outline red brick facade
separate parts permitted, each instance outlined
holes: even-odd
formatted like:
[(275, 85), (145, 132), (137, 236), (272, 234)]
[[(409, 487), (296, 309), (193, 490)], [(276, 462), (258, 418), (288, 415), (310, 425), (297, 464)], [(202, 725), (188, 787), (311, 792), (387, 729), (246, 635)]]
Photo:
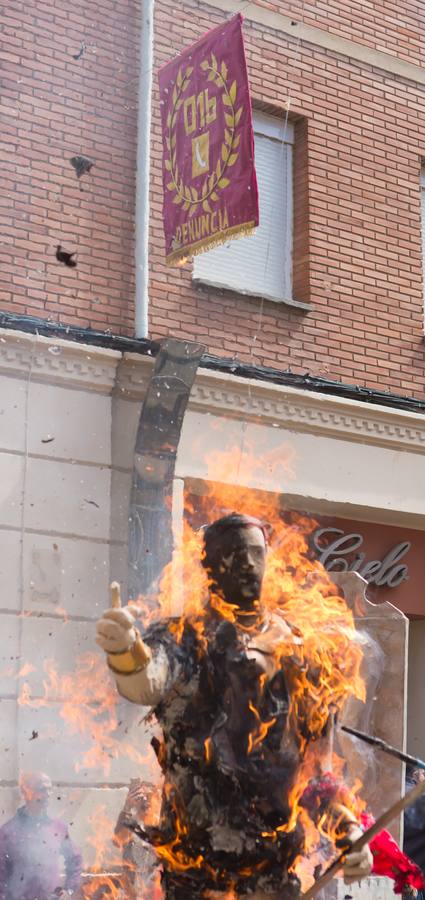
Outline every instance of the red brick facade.
[[(209, 352), (315, 374), (425, 397), (420, 192), (421, 159), (425, 156), (425, 86), (351, 57), (245, 20), (245, 38), (253, 99), (283, 111), (289, 96), (296, 125), (294, 192), (294, 298), (312, 304), (310, 313), (265, 301), (260, 322), (260, 300), (192, 285), (190, 268), (172, 271), (164, 266), (158, 93), (155, 81), (152, 153), (150, 336), (156, 338), (169, 334), (204, 341)], [(39, 0), (26, 13), (24, 5), (12, 2), (4, 19), (9, 52), (4, 101), (11, 116), (2, 138), (7, 142), (1, 165), (10, 182), (2, 189), (7, 222), (2, 254), (5, 260), (0, 308), (131, 335), (133, 331), (133, 245), (138, 23), (133, 4), (108, 0), (77, 7), (76, 14), (63, 1), (48, 12)], [(409, 62), (419, 63), (425, 38), (425, 22), (421, 2), (370, 3), (368, 12), (352, 0), (345, 2), (305, 2), (304, 23)], [(226, 16), (203, 3), (157, 0), (155, 26), (155, 68)], [(80, 151), (94, 158), (97, 164), (80, 188), (67, 159)], [(79, 253), (77, 270), (61, 268), (53, 256), (57, 242)], [(303, 2), (257, 3), (299, 21)], [(80, 61), (72, 58), (83, 39), (87, 47)]]
[[(3, 85), (2, 90), (3, 111), (0, 139), (2, 230), (0, 277), (0, 308), (4, 311), (37, 315), (87, 327), (133, 332), (133, 244), (139, 24), (136, 5), (127, 0), (78, 3), (33, 1), (29, 3), (9, 1), (2, 10)], [(69, 158), (84, 153), (96, 162), (89, 176), (81, 178), (81, 191)], [(56, 262), (55, 253), (58, 242), (68, 251), (78, 250), (78, 269), (68, 269)], [(84, 42), (85, 49), (79, 61), (73, 58)]]
[(373, 49), (383, 51), (412, 63), (422, 64), (425, 48), (424, 10), (421, 0), (407, 0), (403, 3), (398, 0), (366, 0), (360, 3), (356, 0), (295, 0), (283, 3), (270, 0), (257, 0), (257, 5), (283, 14), (298, 22), (302, 19), (305, 24), (316, 27)]

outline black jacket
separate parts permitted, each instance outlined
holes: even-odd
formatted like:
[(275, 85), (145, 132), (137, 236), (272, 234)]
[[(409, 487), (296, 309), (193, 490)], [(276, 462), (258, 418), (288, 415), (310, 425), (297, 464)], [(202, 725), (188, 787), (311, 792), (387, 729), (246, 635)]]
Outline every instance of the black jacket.
[[(424, 795), (414, 804), (406, 809), (404, 816), (404, 851), (422, 870), (425, 876), (425, 797)], [(406, 787), (409, 791), (416, 783), (407, 778), (406, 783)]]

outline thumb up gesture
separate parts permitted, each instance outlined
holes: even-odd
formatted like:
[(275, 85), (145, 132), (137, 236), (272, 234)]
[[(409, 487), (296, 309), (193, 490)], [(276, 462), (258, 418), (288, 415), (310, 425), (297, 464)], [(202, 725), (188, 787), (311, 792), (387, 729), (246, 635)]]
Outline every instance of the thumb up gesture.
[(107, 653), (122, 653), (127, 651), (136, 642), (136, 630), (134, 626), (135, 620), (129, 609), (121, 607), (120, 587), (116, 581), (111, 584), (111, 607), (103, 613), (96, 627), (96, 643)]

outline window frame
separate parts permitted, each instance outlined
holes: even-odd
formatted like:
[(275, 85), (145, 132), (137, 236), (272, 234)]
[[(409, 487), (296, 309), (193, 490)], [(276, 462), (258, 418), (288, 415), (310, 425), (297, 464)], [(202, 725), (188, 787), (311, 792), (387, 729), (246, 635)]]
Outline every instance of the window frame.
[(281, 304), (309, 310), (311, 308), (309, 304), (299, 302), (293, 299), (293, 258), (294, 236), (294, 153), (295, 127), (293, 122), (282, 116), (281, 117), (253, 108), (253, 126), (254, 134), (276, 142), (289, 148), (289, 158), (287, 162), (289, 169), (288, 184), (289, 188), (286, 192), (284, 209), (287, 224), (282, 249), (284, 257), (288, 262), (288, 270), (285, 274), (285, 280), (289, 286), (289, 296), (286, 296), (286, 291), (282, 290), (282, 297), (242, 288), (220, 280), (214, 275), (196, 273), (196, 258), (195, 256), (192, 277), (192, 282), (197, 286), (211, 287), (245, 296), (254, 297)]

